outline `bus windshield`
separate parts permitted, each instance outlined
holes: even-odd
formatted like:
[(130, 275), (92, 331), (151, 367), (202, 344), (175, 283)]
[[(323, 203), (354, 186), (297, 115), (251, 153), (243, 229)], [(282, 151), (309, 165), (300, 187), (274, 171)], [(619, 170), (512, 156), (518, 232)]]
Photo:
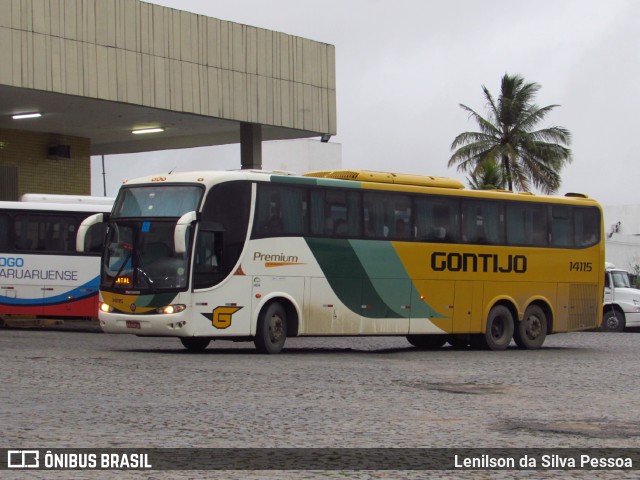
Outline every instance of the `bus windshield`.
[(194, 185), (161, 185), (130, 187), (123, 188), (117, 198), (112, 218), (137, 217), (173, 217), (178, 218), (189, 211), (197, 211), (202, 195), (202, 188)]
[(196, 185), (164, 185), (129, 186), (122, 189), (117, 198), (109, 226), (105, 249), (101, 279), (101, 288), (114, 291), (123, 290), (138, 290), (150, 292), (185, 290), (188, 285), (188, 254), (175, 252), (174, 233), (177, 220), (184, 214), (198, 209), (203, 189)]
[(177, 254), (174, 247), (174, 232), (176, 219), (163, 220), (119, 221), (112, 221), (109, 226), (103, 263), (101, 283), (101, 288), (112, 290), (132, 289), (156, 292), (163, 290), (175, 291), (185, 289), (188, 284), (188, 255), (183, 253)]

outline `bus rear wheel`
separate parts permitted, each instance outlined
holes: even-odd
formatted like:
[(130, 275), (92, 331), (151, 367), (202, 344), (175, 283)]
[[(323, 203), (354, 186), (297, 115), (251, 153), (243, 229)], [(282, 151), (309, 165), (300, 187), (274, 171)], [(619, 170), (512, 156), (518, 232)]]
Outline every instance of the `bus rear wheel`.
[(273, 302), (262, 310), (258, 320), (256, 335), (254, 339), (254, 344), (259, 352), (271, 354), (279, 353), (282, 349), (286, 340), (287, 332), (287, 318), (286, 311), (282, 305), (277, 302)]
[(407, 335), (407, 339), (411, 345), (421, 350), (433, 350), (441, 348), (445, 344), (447, 340), (447, 336), (439, 334), (427, 334), (425, 335)]
[(180, 340), (184, 347), (188, 350), (192, 352), (201, 352), (206, 349), (210, 342), (210, 338), (198, 337), (181, 337)]
[(524, 316), (515, 329), (513, 337), (515, 342), (520, 348), (527, 349), (537, 349), (541, 347), (546, 337), (547, 331), (547, 319), (545, 313), (539, 306), (531, 305), (526, 310)]
[(484, 348), (491, 350), (505, 350), (509, 345), (513, 337), (514, 329), (514, 322), (512, 313), (505, 305), (497, 305), (492, 308), (487, 318), (486, 329), (485, 333), (473, 339)]

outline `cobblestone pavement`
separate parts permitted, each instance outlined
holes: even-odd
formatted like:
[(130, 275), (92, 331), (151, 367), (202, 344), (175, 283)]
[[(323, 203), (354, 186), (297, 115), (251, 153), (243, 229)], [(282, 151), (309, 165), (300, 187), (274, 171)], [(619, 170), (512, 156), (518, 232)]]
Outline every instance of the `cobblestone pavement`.
[[(0, 329), (0, 355), (2, 363), (2, 388), (0, 392), (0, 418), (4, 448), (106, 448), (177, 447), (182, 448), (299, 447), (584, 448), (606, 447), (640, 448), (640, 333), (575, 333), (550, 336), (540, 351), (523, 351), (513, 347), (503, 352), (442, 350), (419, 352), (399, 337), (289, 339), (281, 355), (258, 355), (250, 343), (213, 342), (203, 354), (187, 353), (177, 339), (153, 338), (68, 331)], [(72, 472), (75, 478), (153, 478), (455, 478), (462, 472), (366, 472), (350, 471), (304, 472), (170, 472)], [(635, 472), (553, 471), (466, 472), (467, 478), (638, 478)], [(32, 471), (19, 478), (69, 478), (69, 472)]]

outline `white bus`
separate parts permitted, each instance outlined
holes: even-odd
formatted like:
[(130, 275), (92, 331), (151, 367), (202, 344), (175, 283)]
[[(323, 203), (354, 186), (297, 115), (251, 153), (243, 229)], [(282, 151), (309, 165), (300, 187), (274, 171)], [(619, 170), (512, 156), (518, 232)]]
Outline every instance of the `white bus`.
[(80, 224), (85, 218), (98, 212), (108, 213), (113, 205), (114, 198), (82, 196), (39, 194), (24, 194), (19, 202), (0, 201), (0, 316), (23, 315), (34, 317), (97, 317), (98, 305), (99, 266), (106, 227), (98, 225), (89, 231), (85, 239), (84, 254), (76, 251), (76, 235)]
[[(552, 197), (464, 189), (459, 181), (443, 178), (373, 172), (318, 172), (302, 176), (260, 171), (188, 172), (151, 176), (125, 182), (120, 190), (110, 217), (101, 269), (99, 318), (104, 332), (179, 337), (186, 349), (204, 350), (212, 339), (253, 340), (260, 352), (275, 353), (282, 349), (287, 336), (372, 335), (403, 335), (417, 348), (437, 348), (448, 342), (456, 346), (472, 345), (495, 350), (506, 349), (512, 339), (522, 348), (539, 348), (548, 334), (599, 327), (602, 316), (604, 253), (601, 209), (595, 201), (582, 195)], [(77, 247), (84, 248), (83, 230), (104, 220), (100, 213), (83, 222)]]

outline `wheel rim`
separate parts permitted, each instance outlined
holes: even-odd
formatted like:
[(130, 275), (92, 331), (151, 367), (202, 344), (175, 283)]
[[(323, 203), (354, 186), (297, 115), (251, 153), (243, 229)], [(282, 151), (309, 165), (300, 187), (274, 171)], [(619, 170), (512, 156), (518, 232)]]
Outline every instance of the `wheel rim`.
[(606, 322), (607, 328), (614, 330), (613, 329), (619, 328), (618, 327), (618, 320), (616, 316), (614, 314), (607, 319), (607, 324)]
[(536, 315), (531, 315), (533, 316), (528, 317), (526, 323), (525, 334), (529, 339), (533, 340), (537, 338), (541, 334), (542, 330), (542, 326), (540, 318)]
[(269, 320), (268, 328), (269, 334), (269, 338), (272, 344), (276, 344), (281, 341), (284, 335), (284, 323), (282, 318), (278, 314), (274, 314)]
[(491, 334), (493, 339), (497, 340), (501, 339), (505, 334), (505, 320), (502, 316), (498, 316), (494, 321), (491, 326)]

